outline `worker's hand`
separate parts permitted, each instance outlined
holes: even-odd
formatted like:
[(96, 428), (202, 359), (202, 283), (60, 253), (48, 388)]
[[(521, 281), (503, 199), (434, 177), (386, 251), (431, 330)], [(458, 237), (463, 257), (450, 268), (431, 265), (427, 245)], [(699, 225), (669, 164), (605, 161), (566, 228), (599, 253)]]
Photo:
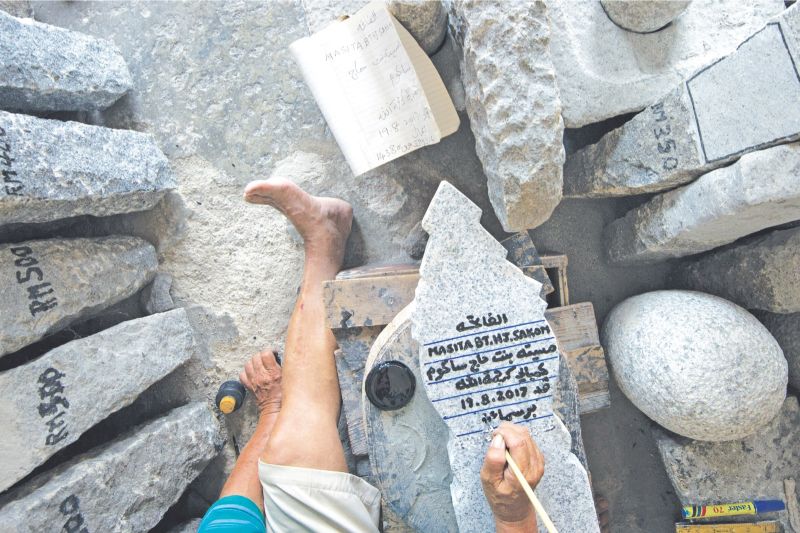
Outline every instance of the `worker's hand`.
[(507, 462), (505, 456), (506, 448), (517, 464), (532, 488), (536, 487), (544, 473), (544, 457), (531, 437), (527, 428), (504, 422), (496, 430), (488, 450), (480, 473), (484, 493), (495, 517), (499, 531), (502, 524), (504, 530), (514, 530), (514, 525), (521, 526), (519, 530), (536, 531), (535, 512), (531, 503)]
[(271, 348), (255, 355), (251, 360), (246, 363), (244, 371), (240, 374), (239, 379), (254, 395), (261, 415), (280, 412), (282, 395), (281, 378), (281, 369), (276, 360), (277, 352)]

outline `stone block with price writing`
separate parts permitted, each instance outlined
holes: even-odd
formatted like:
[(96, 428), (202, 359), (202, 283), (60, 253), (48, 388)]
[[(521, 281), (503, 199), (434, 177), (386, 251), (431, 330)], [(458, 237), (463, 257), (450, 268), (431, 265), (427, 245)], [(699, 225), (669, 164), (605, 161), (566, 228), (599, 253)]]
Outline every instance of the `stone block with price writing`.
[(5, 36), (0, 42), (0, 107), (12, 110), (37, 111), (84, 111), (107, 108), (131, 88), (132, 78), (122, 55), (113, 43), (84, 34), (28, 19), (20, 19), (0, 11), (0, 35)]
[(99, 447), (31, 480), (0, 499), (0, 531), (13, 531), (19, 533), (50, 531), (89, 532), (139, 532), (151, 530), (220, 449), (222, 440), (218, 423), (206, 404), (202, 401), (174, 409), (158, 419), (138, 427), (108, 445)]
[(82, 215), (103, 216), (140, 211), (152, 208), (176, 182), (165, 156), (149, 134), (39, 118), (0, 111), (0, 218), (0, 225), (47, 222)]
[(4, 391), (5, 400), (0, 406), (0, 420), (7, 421), (0, 447), (4, 459), (0, 465), (0, 491), (5, 490), (59, 450), (74, 442), (83, 433), (112, 413), (133, 402), (139, 394), (190, 358), (194, 344), (194, 335), (184, 309), (174, 310), (125, 322), (94, 335), (73, 341), (49, 351), (38, 359), (0, 374), (0, 391)]
[(0, 301), (2, 305), (0, 316), (0, 357), (18, 350), (83, 318), (87, 318), (107, 307), (135, 293), (152, 279), (157, 269), (157, 259), (154, 247), (143, 239), (124, 236), (97, 238), (55, 239), (28, 241), (18, 243), (0, 244), (0, 271), (5, 282), (0, 288)]
[(657, 196), (609, 225), (606, 230), (609, 257), (612, 262), (628, 264), (649, 262), (695, 254), (718, 247), (764, 229), (800, 219), (800, 143), (790, 143), (747, 154), (734, 164), (705, 174), (692, 183)]
[(558, 379), (560, 356), (557, 342), (545, 315), (546, 303), (539, 295), (540, 283), (526, 276), (506, 258), (507, 250), (480, 226), (481, 209), (446, 181), (441, 183), (421, 223), (430, 236), (422, 263), (412, 319), (412, 336), (419, 346), (419, 369), (423, 388), (433, 407), (449, 430), (447, 449), (453, 476), (450, 489), (459, 531), (466, 532), (491, 530), (494, 520), (481, 490), (479, 472), (487, 447), (487, 429), (506, 421), (527, 427), (545, 455), (545, 461), (560, 466), (546, 471), (540, 495), (546, 508), (552, 509), (570, 506), (570, 516), (552, 517), (559, 528), (571, 530), (566, 524), (582, 524), (581, 531), (599, 531), (588, 476), (578, 459), (570, 451), (571, 435), (553, 412), (553, 395)]
[(634, 195), (670, 189), (693, 180), (706, 172), (726, 165), (749, 152), (800, 139), (800, 5), (794, 5), (743, 42), (733, 53), (699, 70), (656, 103), (645, 109), (624, 125), (608, 133), (597, 143), (584, 148), (568, 158), (564, 172), (564, 195), (571, 197), (604, 197)]

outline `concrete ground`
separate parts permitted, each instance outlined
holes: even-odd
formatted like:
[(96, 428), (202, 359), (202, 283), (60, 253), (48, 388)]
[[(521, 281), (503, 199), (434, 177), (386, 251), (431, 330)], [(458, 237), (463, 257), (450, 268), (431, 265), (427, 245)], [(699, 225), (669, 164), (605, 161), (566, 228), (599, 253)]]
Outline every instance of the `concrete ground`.
[[(419, 221), (440, 179), (449, 179), (485, 209), (484, 225), (497, 237), (503, 236), (487, 202), (485, 182), (465, 113), (459, 131), (436, 146), (426, 148), (356, 179), (351, 176), (287, 49), (290, 42), (309, 33), (304, 4), (297, 2), (105, 2), (99, 3), (33, 2), (37, 20), (111, 39), (124, 54), (135, 80), (135, 89), (107, 112), (81, 117), (90, 122), (152, 133), (170, 160), (179, 182), (179, 191), (148, 215), (120, 217), (105, 223), (103, 232), (122, 231), (145, 236), (157, 245), (162, 269), (174, 275), (173, 297), (188, 308), (199, 337), (198, 353), (192, 363), (149, 391), (140, 408), (165, 409), (165, 403), (212, 397), (220, 381), (235, 377), (246, 358), (269, 343), (280, 347), (299, 280), (302, 252), (280, 216), (266, 209), (243, 204), (240, 192), (247, 181), (279, 172), (300, 181), (314, 192), (340, 196), (354, 204), (357, 230), (347, 256), (350, 264), (405, 259), (402, 244), (409, 230)], [(620, 394), (612, 381), (611, 409), (584, 417), (584, 438), (595, 489), (610, 500), (613, 532), (671, 532), (679, 509), (649, 432), (650, 422)], [(600, 323), (614, 305), (628, 296), (665, 286), (668, 265), (639, 268), (610, 268), (603, 259), (602, 227), (641, 199), (564, 201), (549, 221), (531, 234), (542, 251), (558, 251), (568, 254), (571, 301), (592, 301)], [(169, 521), (188, 517), (215, 496), (233, 457), (233, 447), (247, 439), (255, 413), (245, 410), (226, 420), (230, 438), (225, 453), (193, 486), (193, 501), (171, 512)], [(458, 106), (458, 58), (447, 43), (434, 59)]]

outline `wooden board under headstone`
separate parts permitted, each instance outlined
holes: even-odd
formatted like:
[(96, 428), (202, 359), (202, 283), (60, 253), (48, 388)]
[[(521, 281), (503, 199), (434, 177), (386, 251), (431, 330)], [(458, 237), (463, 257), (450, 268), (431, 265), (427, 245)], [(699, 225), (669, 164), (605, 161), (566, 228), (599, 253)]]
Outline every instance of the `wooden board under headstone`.
[(552, 387), (556, 386), (560, 356), (553, 332), (544, 316), (546, 302), (539, 297), (540, 285), (506, 260), (506, 251), (480, 224), (481, 210), (448, 182), (442, 181), (421, 223), (430, 236), (420, 270), (421, 278), (415, 294), (412, 334), (420, 349), (419, 364), (423, 387), (437, 412), (450, 431), (447, 448), (452, 474), (451, 493), (460, 532), (491, 530), (493, 519), (480, 485), (479, 472), (486, 449), (487, 428), (505, 421), (526, 426), (542, 448), (547, 462), (564, 469), (551, 469), (551, 480), (557, 475), (570, 478), (558, 480), (560, 490), (543, 496), (543, 504), (552, 509), (570, 506), (570, 526), (580, 522), (582, 531), (599, 531), (588, 476), (576, 457), (570, 453), (570, 434), (552, 412)]

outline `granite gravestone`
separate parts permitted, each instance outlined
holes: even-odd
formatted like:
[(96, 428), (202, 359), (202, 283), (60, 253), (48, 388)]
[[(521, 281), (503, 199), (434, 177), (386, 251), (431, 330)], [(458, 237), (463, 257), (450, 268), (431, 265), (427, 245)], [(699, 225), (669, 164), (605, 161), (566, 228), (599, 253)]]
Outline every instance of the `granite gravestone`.
[(132, 87), (132, 78), (124, 59), (117, 47), (109, 41), (28, 19), (20, 19), (0, 11), (0, 73), (0, 107), (11, 110), (36, 111), (86, 111), (105, 108), (111, 105)]
[(572, 197), (599, 197), (632, 195), (669, 189), (691, 181), (708, 171), (724, 166), (749, 152), (800, 139), (800, 5), (796, 4), (743, 42), (736, 51), (701, 70), (621, 127), (608, 133), (596, 144), (586, 147), (568, 158), (564, 170), (564, 195)]
[(192, 328), (183, 309), (176, 310), (124, 322), (94, 335), (59, 346), (34, 361), (0, 374), (0, 391), (6, 399), (0, 406), (0, 420), (8, 421), (0, 446), (0, 456), (5, 458), (0, 465), (0, 491), (5, 490), (55, 453), (78, 439), (80, 435), (110, 414), (133, 402), (141, 392), (189, 359), (194, 343)]
[(613, 263), (626, 264), (645, 263), (700, 253), (732, 242), (742, 237), (764, 229), (800, 219), (800, 143), (790, 143), (747, 154), (734, 164), (705, 174), (692, 183), (657, 196), (610, 224), (605, 231), (609, 258)]
[[(411, 402), (402, 409), (388, 411), (380, 409), (364, 398), (363, 409), (373, 479), (380, 489), (385, 504), (384, 515), (390, 514), (405, 527), (415, 531), (458, 531), (450, 491), (452, 475), (446, 447), (441, 444), (448, 439), (448, 428), (432, 405), (425, 392), (417, 388)], [(375, 340), (366, 363), (367, 370), (391, 361), (406, 364), (414, 373), (418, 384), (424, 379), (420, 373), (418, 345), (411, 336), (412, 303), (400, 312)], [(568, 428), (572, 439), (570, 450), (585, 468), (586, 462), (578, 415), (577, 385), (563, 356), (553, 397), (557, 412)], [(546, 467), (547, 476), (537, 490), (540, 498), (553, 501), (573, 491), (572, 484), (577, 484), (575, 494), (582, 494), (581, 487), (585, 486), (585, 473), (575, 466), (574, 458), (559, 448), (567, 439), (560, 437), (552, 453), (561, 458)], [(564, 527), (564, 531), (585, 531), (585, 520), (594, 521), (589, 500), (578, 501), (575, 507), (588, 510), (585, 514), (573, 512), (573, 505), (555, 505), (549, 511), (551, 518)]]
[(178, 186), (168, 162), (150, 134), (40, 118), (0, 111), (0, 225), (47, 222), (82, 215), (104, 216), (145, 210), (154, 207), (168, 190)]
[(195, 479), (222, 447), (223, 441), (218, 423), (204, 401), (173, 409), (163, 416), (139, 427), (107, 445), (101, 446), (27, 482), (0, 499), (0, 532), (39, 533), (43, 531), (96, 532), (136, 532), (149, 531), (158, 524), (164, 514), (179, 498), (189, 484)]
[(546, 304), (539, 296), (540, 284), (524, 275), (517, 267), (506, 261), (506, 250), (479, 225), (481, 210), (449, 183), (442, 181), (421, 224), (430, 237), (422, 263), (412, 319), (412, 336), (419, 346), (419, 365), (422, 385), (435, 410), (449, 428), (447, 450), (453, 476), (450, 488), (459, 530), (463, 532), (492, 530), (493, 518), (480, 486), (479, 472), (487, 447), (487, 428), (506, 421), (528, 427), (550, 464), (560, 464), (561, 468), (549, 470), (548, 491), (542, 491), (542, 504), (555, 508), (566, 504), (560, 497), (568, 492), (575, 503), (571, 513), (591, 531), (598, 528), (586, 472), (570, 450), (570, 434), (553, 413), (552, 400), (559, 369), (559, 351), (551, 329), (544, 316)]
[(0, 357), (24, 347), (80, 319), (87, 318), (133, 294), (153, 278), (158, 264), (155, 249), (152, 245), (140, 238), (123, 236), (113, 236), (98, 238), (56, 239), (29, 241), (0, 245), (0, 270), (7, 281), (0, 289), (0, 299), (3, 303), (3, 312), (0, 316)]

